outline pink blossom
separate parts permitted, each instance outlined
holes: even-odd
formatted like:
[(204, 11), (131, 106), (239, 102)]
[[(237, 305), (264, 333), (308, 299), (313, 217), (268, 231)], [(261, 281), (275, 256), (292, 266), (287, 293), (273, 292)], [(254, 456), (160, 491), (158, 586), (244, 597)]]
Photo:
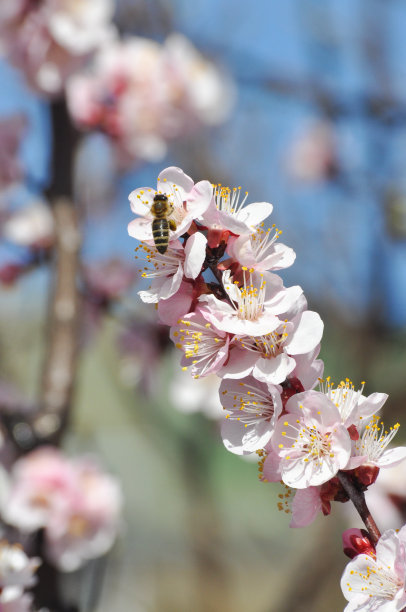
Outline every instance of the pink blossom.
[(119, 486), (113, 478), (103, 473), (95, 463), (86, 457), (72, 462), (64, 457), (57, 449), (50, 447), (43, 447), (27, 455), (15, 463), (12, 473), (10, 492), (3, 509), (3, 518), (10, 524), (26, 532), (31, 532), (44, 527), (47, 557), (58, 567), (64, 571), (75, 570), (88, 560), (105, 553), (113, 544), (116, 534), (121, 501)]
[(238, 238), (230, 237), (227, 247), (227, 251), (234, 261), (238, 262), (241, 266), (245, 266), (260, 271), (266, 271), (277, 270), (289, 267), (293, 264), (296, 257), (295, 252), (289, 247), (276, 241), (282, 233), (280, 230), (276, 229), (274, 225), (266, 230), (263, 229), (263, 224), (260, 224), (253, 233), (240, 235)]
[(220, 185), (214, 185), (214, 193), (209, 207), (203, 212), (201, 220), (202, 224), (209, 229), (209, 245), (212, 246), (210, 238), (210, 233), (227, 230), (238, 236), (241, 235), (252, 234), (260, 223), (271, 214), (273, 208), (272, 204), (265, 202), (258, 202), (245, 205), (248, 195), (248, 191), (242, 197), (241, 187), (231, 189), (231, 188)]
[(287, 414), (281, 417), (276, 424), (274, 434), (271, 441), (273, 450), (281, 459), (279, 467), (283, 481), (288, 485), (300, 489), (320, 485), (326, 482), (336, 475), (339, 470), (345, 468), (349, 460), (351, 452), (351, 440), (347, 429), (342, 425), (339, 411), (333, 403), (321, 393), (313, 391), (306, 391), (290, 397), (286, 406)]
[(57, 508), (55, 513), (51, 513), (46, 527), (47, 553), (50, 560), (63, 571), (72, 571), (77, 569), (90, 559), (96, 558), (104, 554), (112, 547), (117, 535), (118, 520), (121, 506), (121, 493), (118, 483), (111, 477), (101, 472), (99, 466), (89, 459), (83, 458), (71, 463), (75, 474), (75, 489), (72, 493), (68, 505)]
[(357, 439), (353, 440), (353, 446), (351, 459), (348, 465), (347, 469), (353, 469), (361, 465), (368, 465), (375, 466), (379, 468), (385, 468), (394, 466), (402, 462), (406, 459), (406, 447), (401, 447), (387, 448), (400, 427), (399, 422), (389, 429), (389, 431), (385, 430), (383, 423), (375, 414), (368, 424), (363, 424), (358, 430), (359, 435)]
[(110, 22), (113, 11), (113, 3), (109, 0), (80, 0), (44, 0), (40, 3), (29, 0), (15, 0), (12, 10), (5, 6), (0, 9), (0, 32), (2, 36), (3, 49), (13, 64), (24, 72), (31, 86), (42, 93), (54, 95), (61, 91), (67, 77), (82, 64), (95, 49), (113, 35), (114, 30)]
[(100, 303), (120, 298), (123, 294), (131, 288), (137, 277), (137, 273), (132, 266), (117, 258), (113, 258), (105, 261), (100, 261), (91, 264), (87, 264), (84, 271), (87, 288), (91, 295), (91, 299)]
[(186, 38), (177, 34), (171, 34), (163, 45), (151, 40), (133, 36), (123, 41), (116, 40), (103, 46), (89, 70), (70, 78), (67, 89), (68, 105), (73, 118), (79, 127), (101, 129), (110, 136), (116, 145), (122, 163), (127, 165), (137, 159), (157, 161), (165, 157), (168, 142), (194, 131), (203, 125), (214, 125), (224, 120), (231, 108), (233, 93), (230, 83), (211, 62), (206, 61)]
[(229, 353), (230, 335), (222, 331), (217, 329), (209, 320), (206, 310), (197, 306), (195, 312), (184, 315), (182, 319), (178, 320), (176, 324), (171, 327), (170, 336), (176, 347), (182, 350), (183, 354), (181, 362), (184, 370), (190, 366), (191, 374), (196, 378), (202, 377), (217, 372), (226, 361)]
[(206, 309), (209, 314), (209, 320), (219, 329), (234, 334), (252, 336), (258, 336), (276, 331), (280, 327), (282, 322), (277, 315), (282, 315), (292, 307), (302, 293), (302, 289), (298, 285), (287, 289), (283, 287), (282, 280), (276, 275), (269, 273), (259, 273), (243, 268), (243, 281), (239, 283), (233, 281), (229, 270), (223, 271), (222, 282), (229, 299), (228, 303), (220, 300), (213, 295), (202, 295), (199, 300), (206, 303)]
[(349, 603), (345, 608), (345, 612), (365, 612), (373, 610), (381, 610), (387, 612), (400, 612), (406, 606), (406, 527), (402, 528), (397, 534), (394, 530), (389, 530), (383, 533), (376, 546), (376, 554), (360, 554), (350, 561), (345, 569), (341, 579), (341, 588), (345, 597)]
[(207, 241), (203, 234), (198, 232), (189, 237), (184, 249), (180, 241), (172, 241), (170, 245), (164, 254), (159, 253), (156, 248), (143, 244), (135, 249), (139, 260), (143, 254), (147, 265), (139, 270), (143, 278), (152, 278), (151, 287), (147, 290), (138, 292), (143, 302), (150, 303), (156, 303), (160, 300), (166, 300), (175, 294), (179, 289), (184, 276), (194, 280), (201, 272), (206, 253), (205, 247)]
[(224, 409), (228, 411), (226, 418), (222, 425), (222, 436), (225, 447), (233, 453), (245, 455), (261, 449), (268, 443), (272, 436), (276, 421), (282, 411), (282, 403), (280, 395), (280, 387), (259, 382), (252, 377), (248, 377), (240, 380), (223, 379), (219, 392), (219, 397)]
[(211, 184), (207, 181), (202, 181), (196, 184), (179, 168), (169, 166), (159, 174), (157, 190), (148, 187), (136, 189), (130, 193), (129, 198), (132, 211), (139, 217), (130, 222), (128, 229), (129, 235), (138, 240), (153, 242), (152, 226), (153, 216), (150, 210), (154, 197), (158, 193), (165, 194), (173, 208), (170, 218), (176, 223), (177, 229), (170, 234), (170, 239), (174, 240), (186, 232), (189, 228), (193, 220), (205, 211), (210, 202), (212, 191)]
[(375, 414), (379, 411), (389, 396), (383, 393), (374, 393), (366, 397), (362, 394), (365, 383), (362, 383), (360, 389), (356, 390), (353, 384), (348, 378), (344, 381), (341, 381), (335, 388), (329, 377), (324, 380), (320, 380), (320, 390), (324, 392), (329, 399), (335, 404), (340, 412), (343, 424), (349, 427), (352, 425), (359, 427), (363, 425)]
[(289, 375), (299, 378), (306, 388), (312, 387), (315, 383), (318, 375), (322, 372), (323, 364), (319, 361), (315, 361), (315, 352), (318, 348), (323, 330), (323, 322), (317, 313), (306, 310), (289, 321), (281, 316), (279, 325), (274, 331), (260, 335), (244, 335), (238, 336), (238, 342), (241, 346), (231, 353), (227, 368), (222, 375), (234, 378), (250, 373), (258, 380), (274, 384), (282, 384)]

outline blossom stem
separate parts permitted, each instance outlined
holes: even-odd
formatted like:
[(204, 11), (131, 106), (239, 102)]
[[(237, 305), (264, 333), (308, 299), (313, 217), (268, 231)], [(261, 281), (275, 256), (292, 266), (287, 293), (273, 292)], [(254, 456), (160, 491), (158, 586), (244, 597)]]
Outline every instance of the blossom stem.
[(348, 472), (342, 471), (340, 470), (337, 475), (340, 483), (351, 500), (364, 523), (367, 529), (373, 544), (376, 545), (381, 535), (381, 534), (366, 504), (364, 492), (360, 490), (357, 484)]
[(218, 267), (218, 263), (221, 258), (224, 254), (226, 246), (226, 242), (222, 241), (218, 247), (212, 248), (206, 245), (206, 256), (204, 264), (204, 269), (209, 268), (216, 279), (218, 283), (215, 293), (219, 294), (216, 296), (220, 299), (224, 299), (230, 303), (230, 299), (227, 293), (224, 288), (222, 281), (222, 271)]

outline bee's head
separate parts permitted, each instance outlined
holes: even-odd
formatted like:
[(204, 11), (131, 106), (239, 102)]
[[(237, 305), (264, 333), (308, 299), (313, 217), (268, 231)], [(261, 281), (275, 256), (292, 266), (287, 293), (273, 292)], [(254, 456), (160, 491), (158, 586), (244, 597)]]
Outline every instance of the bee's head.
[(152, 207), (152, 211), (154, 215), (162, 215), (168, 212), (168, 197), (164, 194), (156, 194), (154, 197)]
[(167, 195), (158, 193), (154, 196), (154, 203), (161, 202), (166, 203), (168, 202), (168, 198)]

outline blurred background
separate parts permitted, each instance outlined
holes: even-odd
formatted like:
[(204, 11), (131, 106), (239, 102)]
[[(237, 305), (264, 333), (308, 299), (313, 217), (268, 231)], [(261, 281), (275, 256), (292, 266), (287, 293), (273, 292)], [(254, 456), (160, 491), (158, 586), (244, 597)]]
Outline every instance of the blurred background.
[[(136, 292), (143, 287), (134, 254), (135, 241), (127, 235), (127, 223), (133, 218), (127, 198), (131, 190), (144, 185), (155, 187), (157, 174), (166, 166), (179, 166), (196, 181), (203, 179), (248, 190), (250, 202), (269, 201), (275, 204), (271, 219), (283, 232), (282, 241), (298, 253), (294, 266), (282, 274), (286, 285), (301, 284), (311, 309), (319, 311), (326, 325), (321, 354), (332, 380), (350, 377), (356, 387), (365, 380), (367, 394), (376, 391), (389, 393), (384, 421), (404, 423), (406, 354), (406, 3), (402, 0), (300, 0), (243, 2), (239, 0), (115, 0), (113, 22), (127, 50), (119, 60), (106, 57), (92, 60), (57, 80), (51, 69), (45, 74), (10, 54), (8, 11), (0, 9), (2, 44), (0, 111), (0, 229), (0, 408), (5, 427), (14, 437), (18, 456), (42, 441), (62, 442), (68, 454), (95, 453), (122, 484), (124, 507), (118, 542), (104, 561), (78, 577), (80, 610), (152, 612), (270, 612), (343, 610), (344, 604), (338, 582), (346, 561), (341, 551), (341, 530), (361, 524), (336, 503), (330, 516), (301, 531), (289, 529), (289, 517), (277, 510), (279, 487), (259, 482), (256, 464), (225, 452), (218, 427), (217, 380), (191, 380), (181, 372), (165, 326), (157, 326), (155, 310), (142, 304)], [(16, 427), (26, 413), (36, 415), (30, 431)], [(126, 101), (121, 79), (132, 82)], [(54, 391), (58, 373), (65, 382)], [(56, 344), (62, 336), (62, 358)], [(52, 403), (56, 391), (64, 397)]]

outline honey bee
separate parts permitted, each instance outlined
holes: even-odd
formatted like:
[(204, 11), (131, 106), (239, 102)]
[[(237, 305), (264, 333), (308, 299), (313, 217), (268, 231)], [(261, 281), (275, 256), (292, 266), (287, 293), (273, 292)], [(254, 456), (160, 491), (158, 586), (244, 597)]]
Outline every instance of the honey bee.
[(176, 224), (173, 220), (168, 218), (173, 211), (173, 205), (169, 202), (168, 197), (164, 194), (156, 194), (153, 199), (153, 203), (151, 207), (151, 212), (154, 217), (152, 224), (152, 232), (155, 245), (159, 253), (164, 254), (168, 248), (169, 238), (169, 228), (173, 231), (176, 230)]

